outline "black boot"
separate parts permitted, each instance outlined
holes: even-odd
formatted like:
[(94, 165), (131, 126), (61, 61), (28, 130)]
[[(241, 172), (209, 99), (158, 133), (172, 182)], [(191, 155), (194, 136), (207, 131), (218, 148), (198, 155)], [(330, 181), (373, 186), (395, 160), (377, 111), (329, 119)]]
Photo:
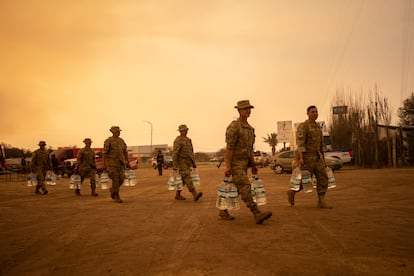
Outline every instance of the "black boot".
[(176, 193), (175, 200), (185, 200), (186, 198), (181, 195), (181, 191), (178, 191), (177, 189)]
[(122, 203), (124, 201), (120, 198), (119, 193), (120, 192), (115, 192), (114, 195), (114, 200), (119, 203)]
[(35, 192), (33, 193), (37, 194), (41, 194), (40, 190), (40, 186), (36, 186)]
[(332, 209), (333, 207), (326, 204), (325, 199), (324, 200), (325, 193), (322, 193), (318, 194), (318, 208), (327, 209)]
[(294, 208), (295, 203), (294, 200), (296, 192), (292, 190), (289, 190), (287, 193), (287, 195), (288, 201), (292, 208), (293, 206)]
[(272, 215), (272, 212), (268, 211), (264, 212), (261, 212), (258, 208), (256, 204), (254, 207), (249, 207), (254, 216), (256, 224), (262, 224), (265, 220), (269, 219)]

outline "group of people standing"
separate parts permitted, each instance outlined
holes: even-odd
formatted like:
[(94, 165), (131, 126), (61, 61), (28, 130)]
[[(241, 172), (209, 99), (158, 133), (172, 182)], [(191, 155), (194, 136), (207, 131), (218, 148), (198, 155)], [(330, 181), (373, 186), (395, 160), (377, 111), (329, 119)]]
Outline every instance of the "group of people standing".
[[(238, 119), (231, 122), (226, 131), (225, 138), (226, 144), (224, 177), (232, 177), (232, 181), (236, 186), (241, 198), (252, 213), (257, 224), (261, 224), (272, 216), (272, 212), (268, 211), (261, 212), (253, 199), (251, 192), (251, 186), (248, 176), (248, 168), (254, 176), (259, 172), (255, 164), (253, 152), (255, 140), (255, 130), (248, 122), (253, 107), (248, 100), (240, 100), (235, 107), (239, 114)], [(323, 140), (321, 127), (316, 121), (318, 114), (317, 106), (308, 106), (307, 111), (308, 119), (299, 125), (297, 133), (298, 150), (298, 165), (304, 167), (317, 177), (318, 208), (327, 209), (333, 208), (325, 202), (325, 195), (327, 191), (328, 179), (325, 169), (325, 163), (323, 151)], [(119, 194), (119, 190), (125, 179), (125, 168), (131, 168), (128, 161), (127, 146), (125, 142), (120, 136), (121, 129), (117, 126), (111, 126), (110, 131), (113, 135), (105, 140), (103, 154), (104, 167), (112, 181), (112, 186), (110, 190), (111, 198), (116, 202), (123, 202)], [(178, 127), (180, 135), (175, 138), (173, 146), (173, 169), (179, 173), (184, 184), (193, 197), (194, 201), (198, 201), (204, 193), (197, 191), (192, 181), (190, 172), (197, 167), (195, 162), (193, 145), (191, 139), (187, 136), (189, 128), (184, 124)], [(95, 152), (91, 147), (92, 141), (89, 137), (84, 139), (85, 147), (78, 153), (76, 170), (80, 173), (82, 183), (85, 178), (91, 178), (91, 196), (97, 196), (95, 178), (96, 171)], [(40, 190), (45, 194), (49, 193), (44, 183), (46, 171), (52, 168), (48, 152), (45, 148), (46, 142), (40, 141), (38, 150), (33, 152), (31, 165), (32, 171), (36, 173), (38, 181), (35, 191), (36, 194), (41, 194)], [(219, 210), (219, 216), (226, 221), (235, 219), (227, 210)], [(287, 194), (289, 203), (293, 208), (295, 204), (294, 200), (297, 192), (289, 190)], [(180, 191), (176, 191), (175, 200), (186, 200)], [(80, 190), (76, 190), (76, 194), (80, 195)], [(162, 175), (162, 170), (158, 173)]]

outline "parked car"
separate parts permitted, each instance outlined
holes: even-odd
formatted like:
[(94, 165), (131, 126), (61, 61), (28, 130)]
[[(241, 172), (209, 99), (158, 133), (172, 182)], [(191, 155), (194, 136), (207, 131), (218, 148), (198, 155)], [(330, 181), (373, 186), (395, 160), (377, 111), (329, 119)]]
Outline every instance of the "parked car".
[(342, 164), (351, 163), (352, 159), (352, 149), (342, 149), (344, 150), (326, 151), (325, 154), (325, 158), (329, 156), (329, 157), (333, 157), (337, 158), (341, 160)]
[[(163, 168), (165, 169), (169, 169), (167, 168), (173, 167), (173, 163), (172, 156), (168, 155), (164, 155), (164, 163)], [(157, 164), (156, 157), (152, 157), (151, 160), (151, 166), (155, 169), (157, 169)]]
[[(292, 171), (292, 162), (294, 158), (294, 151), (282, 151), (284, 152), (279, 152), (275, 154), (272, 158), (272, 161), (270, 167), (276, 174), (281, 174), (284, 172), (291, 173)], [(333, 157), (326, 156), (325, 159), (326, 165), (330, 167), (333, 171), (338, 170), (342, 167), (342, 163), (341, 163), (340, 159)]]

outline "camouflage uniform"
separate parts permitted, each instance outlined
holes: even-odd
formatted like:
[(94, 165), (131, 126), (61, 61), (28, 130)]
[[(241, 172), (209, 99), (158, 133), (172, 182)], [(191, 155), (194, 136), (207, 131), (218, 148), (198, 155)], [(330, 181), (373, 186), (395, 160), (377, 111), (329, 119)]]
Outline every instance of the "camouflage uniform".
[[(194, 152), (192, 142), (190, 138), (181, 136), (177, 136), (173, 144), (173, 153), (172, 155), (174, 168), (177, 168), (183, 182), (183, 185), (186, 185), (188, 190), (193, 196), (196, 201), (201, 197), (202, 193), (197, 193), (196, 189), (193, 184), (191, 177), (191, 168), (195, 165), (194, 156)], [(186, 199), (180, 195), (180, 191), (177, 191), (176, 199)], [(187, 127), (183, 125), (178, 128), (180, 130)]]
[(36, 175), (38, 183), (36, 187), (35, 193), (40, 193), (38, 189), (42, 189), (43, 193), (47, 195), (48, 191), (45, 184), (45, 179), (47, 171), (52, 169), (52, 166), (48, 151), (48, 150), (40, 148), (40, 149), (35, 150), (32, 154), (31, 164), (31, 168), (34, 174)]
[(251, 185), (247, 175), (247, 170), (251, 165), (253, 146), (255, 138), (254, 128), (247, 123), (244, 123), (239, 120), (235, 120), (227, 127), (226, 134), (226, 139), (227, 149), (233, 150), (233, 157), (231, 162), (232, 174), (232, 181), (236, 186), (242, 199), (250, 209), (256, 207), (256, 204), (253, 199), (251, 193)]
[[(321, 126), (313, 120), (308, 119), (298, 126), (297, 137), (296, 136), (298, 147), (297, 153), (299, 156), (299, 164), (303, 164), (306, 169), (310, 171), (311, 175), (315, 175), (317, 179), (318, 208), (331, 209), (332, 207), (326, 204), (324, 196), (325, 197), (328, 185), (328, 179), (326, 171), (323, 153), (324, 146)], [(287, 194), (288, 198), (288, 201), (292, 207), (295, 205), (295, 195), (298, 191), (288, 190)], [(317, 110), (315, 106), (310, 106), (307, 110), (309, 118), (317, 118)]]
[[(82, 184), (85, 178), (89, 178), (90, 180), (91, 194), (94, 196), (98, 195), (95, 193), (96, 185), (95, 177), (96, 175), (96, 161), (95, 152), (93, 149), (85, 147), (80, 150), (77, 158), (79, 173), (81, 177), (81, 182)], [(80, 193), (80, 191), (77, 192)]]
[[(251, 192), (251, 184), (248, 178), (247, 173), (248, 167), (252, 167), (252, 173), (257, 175), (257, 169), (254, 163), (253, 150), (253, 146), (255, 142), (255, 135), (254, 128), (246, 121), (250, 114), (250, 111), (253, 107), (248, 100), (238, 101), (236, 108), (237, 108), (240, 116), (238, 120), (233, 121), (226, 129), (226, 153), (225, 157), (226, 161), (226, 166), (225, 177), (232, 175), (232, 181), (237, 188), (242, 200), (245, 202), (246, 206), (250, 209), (254, 216), (256, 224), (261, 224), (272, 216), (272, 211), (261, 212), (253, 199)], [(232, 220), (235, 218), (229, 214), (227, 209), (219, 211), (219, 216), (223, 219), (228, 220)]]
[(104, 142), (104, 149), (103, 153), (105, 157), (106, 161), (106, 168), (109, 176), (112, 181), (111, 196), (113, 197), (115, 192), (118, 195), (120, 186), (122, 185), (125, 179), (125, 166), (127, 166), (128, 160), (126, 160), (125, 155), (127, 155), (127, 146), (123, 139), (119, 137), (108, 137)]
[(304, 165), (306, 169), (310, 171), (311, 175), (315, 174), (317, 181), (317, 190), (318, 194), (326, 193), (328, 184), (328, 178), (326, 173), (325, 164), (323, 158), (323, 152), (324, 146), (321, 126), (315, 122), (313, 123), (307, 120), (298, 126), (297, 135), (297, 141), (298, 147), (297, 151), (303, 153)]

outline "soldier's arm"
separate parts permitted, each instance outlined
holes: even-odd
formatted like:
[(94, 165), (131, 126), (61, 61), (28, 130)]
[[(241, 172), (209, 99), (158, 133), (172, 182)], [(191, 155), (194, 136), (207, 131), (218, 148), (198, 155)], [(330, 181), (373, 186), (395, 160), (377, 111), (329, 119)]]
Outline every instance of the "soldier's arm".
[(178, 153), (181, 147), (180, 143), (179, 142), (177, 138), (174, 142), (173, 147), (172, 157), (173, 159), (173, 168), (176, 169), (178, 164)]
[(226, 148), (225, 158), (225, 176), (229, 177), (231, 174), (231, 163), (234, 152), (232, 149)]
[(298, 161), (300, 165), (303, 165), (304, 163), (303, 157), (303, 153), (305, 150), (306, 149), (305, 144), (306, 133), (304, 125), (304, 123), (301, 123), (298, 127), (296, 135), (297, 144), (298, 146), (297, 150), (298, 154)]

